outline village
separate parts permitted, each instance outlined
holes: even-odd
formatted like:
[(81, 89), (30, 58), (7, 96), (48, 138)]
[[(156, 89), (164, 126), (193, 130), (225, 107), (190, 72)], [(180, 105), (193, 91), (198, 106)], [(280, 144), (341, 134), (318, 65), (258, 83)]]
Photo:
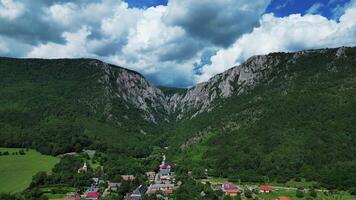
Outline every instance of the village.
[[(156, 196), (161, 199), (168, 199), (173, 193), (178, 186), (177, 186), (174, 173), (172, 169), (173, 164), (166, 161), (165, 155), (162, 156), (162, 161), (158, 168), (158, 172), (154, 171), (146, 172), (145, 174), (148, 181), (148, 186), (142, 184), (132, 191), (128, 193), (124, 196), (124, 200), (139, 200), (145, 195), (152, 196)], [(82, 195), (72, 192), (66, 194), (66, 200), (96, 200), (104, 198), (109, 196), (113, 193), (117, 192), (122, 185), (122, 182), (115, 182), (100, 180), (99, 178), (93, 177), (92, 179), (92, 183)], [(137, 180), (135, 175), (121, 175), (122, 181), (129, 182)], [(78, 169), (77, 173), (87, 173), (88, 169), (88, 166), (86, 162), (84, 162), (82, 167)], [(99, 185), (104, 184), (106, 183), (107, 187), (103, 192), (100, 192)]]
[[(176, 164), (166, 161), (166, 155), (162, 155), (162, 161), (156, 171), (150, 171), (145, 173), (147, 180), (145, 184), (141, 184), (133, 190), (129, 192), (127, 192), (123, 198), (125, 200), (139, 200), (145, 197), (154, 197), (157, 199), (163, 199), (168, 200), (183, 182), (177, 181), (173, 170), (175, 165)], [(276, 198), (261, 198), (261, 196), (267, 197), (274, 193), (278, 188), (267, 185), (239, 185), (226, 181), (223, 183), (212, 182), (208, 179), (195, 180), (203, 185), (209, 185), (213, 191), (220, 192), (223, 199), (257, 199), (280, 200), (292, 200), (293, 198), (289, 196), (279, 196)], [(106, 180), (102, 180), (96, 177), (92, 177), (92, 184), (81, 194), (71, 192), (66, 194), (66, 198), (60, 200), (91, 200), (110, 199), (107, 197), (113, 196), (122, 186), (123, 182), (131, 182), (135, 181), (137, 177), (134, 175), (121, 175), (122, 182), (113, 182)], [(77, 173), (88, 173), (88, 166), (85, 161), (82, 166), (78, 169)], [(201, 199), (205, 199), (205, 193), (203, 190), (200, 195)], [(100, 185), (107, 185), (104, 190), (100, 189)], [(296, 188), (293, 188), (294, 192), (298, 192)], [(188, 175), (192, 173), (189, 171)]]

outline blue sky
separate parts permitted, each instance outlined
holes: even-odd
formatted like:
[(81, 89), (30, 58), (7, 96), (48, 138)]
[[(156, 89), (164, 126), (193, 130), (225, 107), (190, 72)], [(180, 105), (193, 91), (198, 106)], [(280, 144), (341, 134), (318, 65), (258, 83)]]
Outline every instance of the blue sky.
[[(345, 4), (350, 2), (350, 0), (273, 0), (267, 8), (265, 12), (268, 13), (273, 13), (277, 16), (282, 17), (287, 16), (291, 14), (297, 14), (299, 13), (303, 15), (306, 14), (309, 9), (314, 5), (318, 5), (317, 13), (321, 15), (330, 19), (333, 19), (335, 16), (333, 12), (335, 8), (344, 6)], [(131, 7), (147, 8), (148, 7), (162, 5), (167, 5), (168, 0), (125, 0), (129, 5)]]
[(5, 0), (0, 0), (0, 56), (16, 57), (57, 58), (79, 58), (83, 57), (94, 58), (140, 72), (154, 84), (159, 85), (179, 87), (189, 87), (201, 82), (206, 81), (213, 76), (241, 63), (253, 55), (284, 51), (288, 52), (306, 49), (356, 45), (356, 0), (90, 0)]
[(307, 13), (307, 11), (315, 5), (317, 9), (315, 13), (312, 14), (319, 14), (332, 20), (335, 16), (333, 12), (334, 9), (338, 7), (343, 7), (345, 4), (350, 2), (350, 0), (273, 0), (266, 10), (266, 13), (271, 12), (275, 14), (276, 16), (281, 17), (287, 16), (291, 14), (297, 14), (299, 13), (303, 15)]
[(125, 0), (129, 5), (131, 7), (135, 7), (144, 8), (153, 6), (162, 5), (167, 5), (168, 1), (169, 0)]

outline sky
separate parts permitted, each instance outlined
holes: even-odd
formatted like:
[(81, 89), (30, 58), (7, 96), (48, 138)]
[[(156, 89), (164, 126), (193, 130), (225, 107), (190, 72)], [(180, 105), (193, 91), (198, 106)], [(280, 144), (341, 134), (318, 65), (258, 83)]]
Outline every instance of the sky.
[(346, 46), (356, 46), (356, 0), (193, 0), (74, 0), (0, 0), (0, 56), (26, 58), (94, 58), (139, 72), (155, 85), (159, 85), (175, 87), (190, 87), (201, 82), (208, 81), (211, 77), (232, 67), (237, 66), (253, 55), (267, 54), (273, 52), (291, 52), (306, 49)]

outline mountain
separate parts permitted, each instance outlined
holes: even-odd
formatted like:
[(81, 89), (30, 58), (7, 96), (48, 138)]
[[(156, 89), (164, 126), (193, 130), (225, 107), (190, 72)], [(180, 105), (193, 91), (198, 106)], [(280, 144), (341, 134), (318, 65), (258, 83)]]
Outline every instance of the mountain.
[(145, 158), (151, 154), (155, 146), (169, 146), (168, 156), (185, 167), (200, 170), (207, 169), (210, 175), (226, 177), (233, 180), (260, 181), (267, 177), (272, 180), (285, 181), (294, 178), (306, 178), (320, 182), (334, 188), (349, 187), (356, 179), (345, 183), (342, 177), (352, 176), (356, 167), (356, 109), (355, 105), (356, 93), (356, 48), (342, 48), (310, 50), (292, 53), (275, 53), (252, 57), (242, 64), (213, 77), (208, 81), (187, 89), (155, 87), (136, 72), (91, 59), (61, 59), (53, 60), (0, 58), (0, 135), (0, 146), (11, 146), (33, 147), (44, 153), (56, 155), (61, 153), (89, 148), (114, 152), (137, 158)]
[(0, 81), (0, 125), (1, 144), (8, 146), (34, 146), (42, 152), (54, 155), (74, 150), (73, 147), (81, 148), (88, 145), (89, 141), (98, 140), (122, 148), (138, 141), (147, 134), (155, 132), (160, 129), (158, 124), (167, 120), (169, 110), (163, 93), (144, 79), (139, 73), (91, 59), (59, 59), (53, 60), (0, 58), (0, 73), (2, 77)]
[(211, 176), (226, 177), (233, 181), (263, 181), (267, 179), (284, 182), (294, 178), (318, 181), (328, 188), (349, 188), (356, 183), (356, 179), (352, 178), (356, 173), (356, 103), (356, 48), (339, 48), (334, 49), (311, 50), (292, 53), (273, 53), (268, 55), (252, 57), (245, 63), (214, 77), (209, 81), (189, 90), (186, 94), (179, 96), (184, 99), (194, 99), (194, 94), (202, 93), (195, 100), (193, 105), (198, 108), (188, 120), (182, 120), (176, 123), (174, 128), (167, 131), (170, 147), (170, 156), (183, 166), (203, 173), (206, 168)]

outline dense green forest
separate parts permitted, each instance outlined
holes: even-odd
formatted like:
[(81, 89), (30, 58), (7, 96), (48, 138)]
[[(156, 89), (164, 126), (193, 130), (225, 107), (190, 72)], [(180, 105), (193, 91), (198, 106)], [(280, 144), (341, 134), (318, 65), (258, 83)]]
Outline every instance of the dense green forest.
[[(157, 125), (150, 123), (138, 116), (140, 112), (121, 98), (105, 95), (105, 85), (99, 81), (102, 75), (102, 70), (94, 64), (99, 61), (87, 59), (70, 59), (52, 60), (30, 59), (23, 60), (18, 59), (0, 58), (0, 73), (2, 77), (0, 81), (0, 145), (6, 147), (27, 147), (34, 148), (45, 154), (55, 155), (75, 151), (79, 152), (84, 148), (91, 148), (99, 150), (110, 148), (127, 156), (133, 156), (148, 155), (151, 145), (141, 145), (150, 143), (154, 140), (159, 128)], [(150, 134), (140, 134), (141, 128)], [(111, 106), (111, 112), (106, 112), (107, 105)], [(115, 70), (123, 70), (118, 68)], [(114, 114), (114, 118), (110, 116)]]
[[(194, 169), (194, 174), (203, 175), (206, 168), (210, 176), (223, 177), (233, 180), (260, 182), (269, 181), (285, 182), (291, 179), (305, 179), (316, 181), (326, 188), (356, 191), (356, 95), (356, 48), (346, 48), (344, 55), (336, 56), (337, 49), (329, 49), (309, 52), (296, 58), (294, 53), (275, 53), (268, 56), (279, 61), (270, 74), (242, 95), (234, 95), (228, 98), (220, 98), (214, 102), (215, 108), (211, 111), (202, 113), (188, 120), (172, 120), (177, 113), (169, 113), (168, 120), (161, 120), (153, 124), (140, 116), (141, 111), (120, 97), (107, 94), (106, 85), (99, 81), (103, 71), (94, 64), (98, 61), (88, 59), (60, 60), (50, 60), (28, 59), (24, 60), (0, 58), (0, 74), (6, 74), (0, 80), (0, 146), (34, 148), (45, 154), (56, 155), (86, 149), (94, 149), (105, 154), (97, 154), (97, 160), (106, 167), (106, 172), (111, 178), (118, 174), (139, 173), (154, 169), (159, 162), (161, 153), (166, 151), (168, 157), (187, 171)], [(167, 97), (176, 93), (183, 94), (186, 90), (172, 88), (160, 88)], [(67, 181), (59, 176), (55, 181)], [(110, 105), (109, 112), (106, 105)]]
[(188, 168), (195, 169), (208, 169), (211, 176), (226, 177), (234, 181), (253, 181), (261, 182), (271, 180), (283, 183), (293, 178), (297, 179), (304, 178), (317, 181), (327, 188), (338, 189), (350, 189), (356, 192), (354, 188), (356, 181), (356, 62), (356, 48), (346, 50), (346, 56), (335, 60), (335, 50), (327, 50), (323, 53), (313, 52), (292, 62), (293, 54), (276, 53), (269, 55), (281, 61), (277, 67), (273, 69), (272, 77), (268, 77), (264, 82), (244, 95), (220, 100), (216, 109), (211, 112), (200, 115), (196, 118), (178, 123), (174, 129), (168, 132), (171, 146), (171, 156)]

